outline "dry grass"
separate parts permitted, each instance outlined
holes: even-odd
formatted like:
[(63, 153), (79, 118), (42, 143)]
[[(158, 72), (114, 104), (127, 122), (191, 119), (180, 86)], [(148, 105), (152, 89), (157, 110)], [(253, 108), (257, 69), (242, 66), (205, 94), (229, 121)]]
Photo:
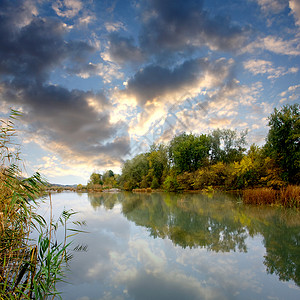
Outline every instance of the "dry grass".
[(279, 203), (286, 207), (293, 207), (300, 208), (300, 186), (290, 185), (289, 185), (286, 187), (281, 189), (279, 193)]
[(142, 189), (137, 188), (135, 189), (133, 189), (132, 192), (148, 193), (150, 193), (152, 192), (152, 189), (150, 188), (140, 188)]
[(243, 191), (243, 199), (244, 203), (248, 204), (261, 205), (268, 204), (266, 205), (275, 204), (279, 204), (285, 207), (289, 207), (300, 208), (300, 186), (292, 185), (287, 186), (282, 188), (278, 191), (271, 188), (261, 188), (247, 189)]
[(276, 191), (270, 188), (257, 188), (253, 189), (247, 189), (243, 191), (243, 199), (244, 203), (249, 204), (261, 205), (266, 204), (272, 204), (276, 203)]

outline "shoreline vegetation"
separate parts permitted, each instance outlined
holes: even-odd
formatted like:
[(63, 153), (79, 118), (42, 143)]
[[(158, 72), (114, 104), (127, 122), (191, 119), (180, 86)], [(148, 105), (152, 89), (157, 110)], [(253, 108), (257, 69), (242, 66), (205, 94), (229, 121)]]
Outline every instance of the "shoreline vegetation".
[[(53, 219), (52, 212), (51, 193), (48, 194), (50, 201), (49, 206), (50, 210), (49, 223), (37, 212), (38, 205), (45, 200), (41, 199), (47, 185), (38, 172), (28, 178), (24, 178), (20, 168), (21, 162), (19, 156), (18, 146), (11, 141), (16, 134), (13, 121), (21, 115), (16, 111), (12, 110), (8, 120), (1, 120), (0, 129), (0, 157), (1, 161), (0, 170), (0, 300), (19, 299), (53, 299), (61, 295), (56, 289), (56, 283), (63, 280), (65, 270), (71, 257), (69, 250), (71, 244), (68, 239), (71, 235), (69, 229), (70, 219), (76, 212), (64, 210), (57, 219)], [(56, 236), (57, 230), (62, 230), (64, 234), (63, 240), (57, 240)], [(83, 222), (73, 222), (74, 225), (84, 226)], [(37, 239), (31, 239), (33, 232), (37, 235)], [(78, 232), (81, 230), (73, 229)]]
[(166, 145), (162, 143), (157, 145), (152, 145), (148, 152), (139, 154), (124, 163), (121, 175), (114, 174), (110, 169), (103, 174), (92, 173), (87, 186), (78, 185), (76, 191), (99, 191), (112, 188), (119, 188), (126, 191), (141, 192), (161, 191), (176, 192), (197, 192), (202, 191), (206, 192), (221, 191), (238, 191), (246, 204), (273, 204), (291, 207), (300, 208), (300, 117), (299, 104), (283, 106), (279, 111), (276, 107), (268, 119), (269, 130), (265, 145), (261, 146), (253, 144), (245, 151), (247, 131), (239, 132), (228, 129), (217, 129), (208, 134), (200, 134), (184, 133), (177, 135)]

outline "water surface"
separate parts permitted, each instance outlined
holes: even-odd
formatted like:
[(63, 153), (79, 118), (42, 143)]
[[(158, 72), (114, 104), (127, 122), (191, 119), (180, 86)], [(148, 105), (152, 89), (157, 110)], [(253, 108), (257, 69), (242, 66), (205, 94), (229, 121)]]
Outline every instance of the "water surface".
[(59, 289), (63, 292), (62, 299), (93, 300), (119, 300), (123, 299), (152, 300), (170, 299), (174, 300), (193, 299), (300, 299), (300, 213), (294, 210), (266, 207), (245, 206), (233, 196), (224, 194), (171, 194), (157, 193), (147, 194), (119, 193), (111, 194), (107, 193), (91, 194), (62, 193), (52, 195), (53, 209), (57, 215), (65, 206), (79, 212), (76, 218), (80, 220), (86, 220), (89, 233), (77, 235), (73, 244), (87, 245), (87, 252), (76, 252), (70, 266), (67, 279), (71, 284), (60, 284)]

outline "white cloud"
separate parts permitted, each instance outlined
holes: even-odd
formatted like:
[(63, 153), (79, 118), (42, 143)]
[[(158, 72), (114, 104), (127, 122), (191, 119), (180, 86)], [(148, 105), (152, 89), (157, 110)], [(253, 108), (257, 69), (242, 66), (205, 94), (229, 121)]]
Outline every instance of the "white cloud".
[(106, 22), (105, 25), (105, 27), (108, 32), (112, 32), (119, 31), (121, 29), (125, 30), (126, 29), (125, 25), (121, 22)]
[(52, 4), (52, 7), (56, 14), (61, 17), (72, 18), (76, 16), (82, 8), (83, 5), (82, 4), (80, 0), (58, 0)]
[(279, 13), (284, 10), (284, 9), (287, 5), (287, 1), (285, 0), (257, 0), (258, 5), (260, 6), (263, 12), (267, 14), (272, 13)]
[(268, 79), (272, 79), (280, 77), (290, 73), (294, 73), (298, 72), (299, 69), (295, 67), (290, 68), (287, 70), (283, 67), (274, 67), (272, 62), (270, 61), (263, 60), (259, 59), (254, 59), (244, 62), (244, 68), (249, 71), (255, 75), (262, 74), (266, 74), (268, 75)]
[(282, 38), (274, 36), (267, 36), (263, 38), (259, 38), (242, 49), (241, 53), (248, 52), (252, 53), (257, 49), (259, 49), (265, 50), (278, 54), (285, 55), (296, 56), (300, 55), (300, 39), (298, 38), (287, 40), (283, 40)]
[(282, 103), (289, 101), (294, 101), (298, 99), (300, 99), (300, 84), (291, 86), (286, 90), (280, 93), (281, 98), (282, 97), (279, 102)]
[(115, 64), (111, 62), (106, 62), (105, 64), (101, 63), (96, 64), (94, 63), (89, 62), (89, 64), (77, 73), (78, 76), (82, 78), (86, 79), (92, 76), (101, 76), (103, 79), (104, 83), (111, 83), (113, 79), (122, 79), (124, 75), (120, 70), (120, 67)]
[(294, 16), (296, 25), (300, 26), (300, 0), (290, 0), (289, 2), (289, 6)]
[(83, 26), (86, 26), (97, 19), (96, 18), (94, 15), (87, 15), (85, 16), (84, 16), (80, 18), (79, 19), (79, 24)]

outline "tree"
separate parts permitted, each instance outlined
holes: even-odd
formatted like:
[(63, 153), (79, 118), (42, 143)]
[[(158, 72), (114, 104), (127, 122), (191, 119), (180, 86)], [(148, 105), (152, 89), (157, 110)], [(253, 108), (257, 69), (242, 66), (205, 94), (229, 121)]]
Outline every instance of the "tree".
[(103, 185), (102, 176), (101, 174), (93, 172), (90, 176), (90, 180), (88, 182), (88, 186), (95, 185)]
[(148, 176), (152, 177), (151, 180), (152, 182), (154, 179), (154, 183), (150, 184), (152, 185), (154, 184), (158, 189), (159, 185), (161, 185), (165, 178), (163, 176), (168, 169), (168, 151), (167, 147), (162, 144), (160, 145), (152, 145), (150, 149), (150, 152), (148, 156), (149, 166), (150, 170), (149, 168)]
[(270, 116), (268, 125), (270, 128), (268, 133), (267, 140), (265, 147), (267, 155), (274, 159), (278, 165), (283, 171), (282, 178), (286, 181), (293, 183), (299, 183), (300, 179), (300, 117), (299, 104), (292, 105), (285, 105), (279, 111), (275, 108), (273, 113)]
[(171, 140), (169, 148), (169, 155), (172, 163), (174, 167), (179, 173), (186, 172), (192, 172), (203, 166), (207, 163), (209, 155), (210, 145), (210, 138), (204, 134), (197, 136), (190, 134), (183, 133), (182, 135), (176, 136)]
[(122, 174), (120, 180), (121, 185), (123, 185), (124, 189), (129, 190), (131, 190), (135, 188), (140, 187), (140, 184), (144, 176), (148, 175), (149, 167), (148, 154), (139, 154), (132, 159), (125, 162), (122, 169)]
[(230, 163), (241, 160), (243, 156), (243, 152), (247, 149), (243, 148), (246, 144), (246, 140), (247, 130), (241, 132), (239, 137), (236, 131), (228, 129), (222, 129), (224, 130), (217, 129), (212, 132), (210, 136), (210, 140), (211, 144), (210, 159), (212, 164), (219, 162)]

